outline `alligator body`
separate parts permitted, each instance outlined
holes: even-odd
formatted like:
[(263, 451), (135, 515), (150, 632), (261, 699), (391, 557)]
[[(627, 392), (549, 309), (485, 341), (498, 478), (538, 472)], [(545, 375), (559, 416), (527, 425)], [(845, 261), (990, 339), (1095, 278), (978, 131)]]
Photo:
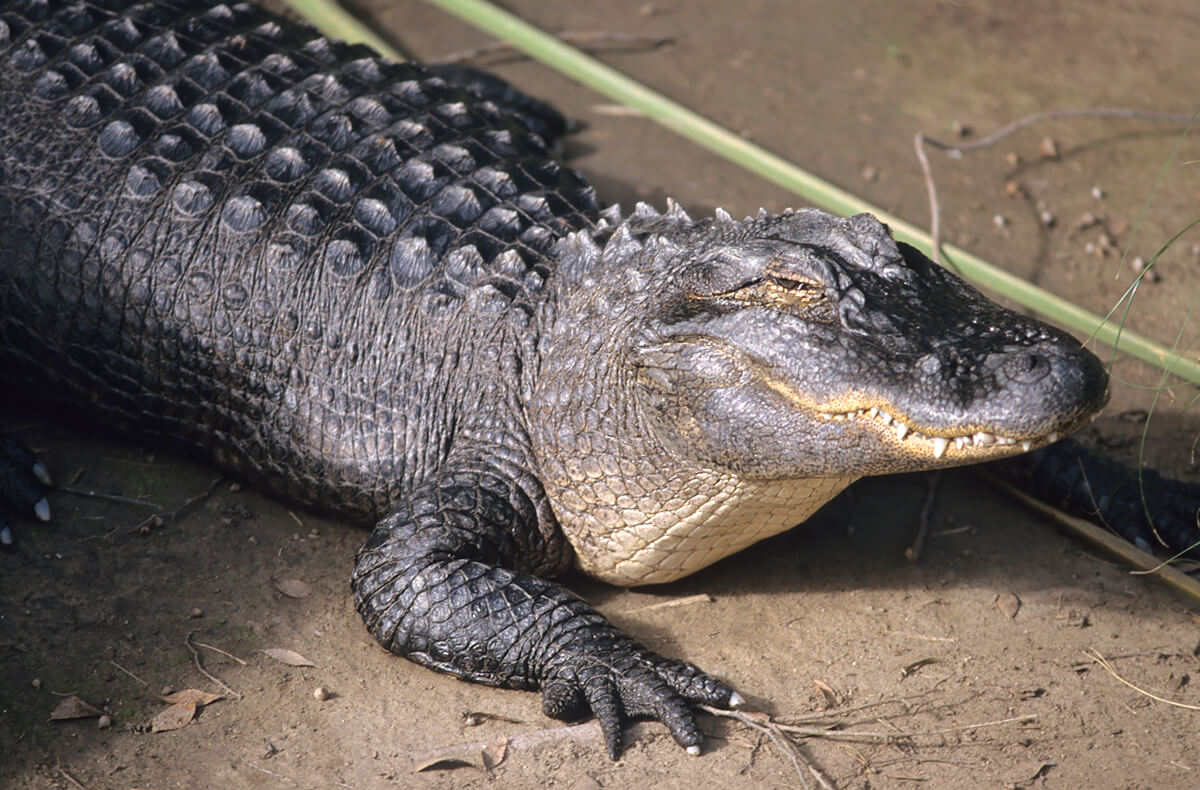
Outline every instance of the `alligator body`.
[[(480, 97), (414, 66), (390, 63), (244, 3), (14, 0), (0, 6), (0, 356), (6, 387), (36, 389), (97, 418), (191, 450), (279, 494), (373, 524), (353, 571), (354, 598), (372, 634), (394, 653), (471, 681), (542, 691), (546, 713), (563, 718), (594, 712), (614, 756), (625, 716), (657, 717), (690, 750), (701, 741), (689, 704), (737, 705), (737, 693), (691, 665), (646, 650), (549, 578), (573, 566), (622, 585), (675, 579), (798, 522), (859, 476), (992, 460), (1049, 444), (1092, 418), (1107, 396), (1101, 364), (1068, 335), (1001, 308), (890, 236), (871, 216), (840, 219), (815, 211), (693, 221), (681, 210), (599, 211), (589, 186), (553, 160), (539, 136)], [(8, 470), (8, 498), (31, 509), (41, 488), (30, 472)], [(17, 451), (9, 462), (27, 471), (31, 462)]]

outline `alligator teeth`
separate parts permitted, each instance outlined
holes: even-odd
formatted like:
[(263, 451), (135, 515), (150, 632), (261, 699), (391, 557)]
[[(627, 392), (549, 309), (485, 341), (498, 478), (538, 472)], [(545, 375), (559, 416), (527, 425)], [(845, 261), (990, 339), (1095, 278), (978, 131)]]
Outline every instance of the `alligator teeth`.
[(889, 425), (892, 423), (893, 419), (888, 413), (884, 412), (880, 412), (880, 418), (884, 425)]
[(949, 444), (949, 440), (943, 437), (932, 437), (932, 444), (934, 459), (940, 459), (945, 453)]
[(1053, 443), (1058, 441), (1060, 437), (1058, 433), (1052, 431), (1046, 438), (1049, 443)]
[(955, 444), (957, 449), (961, 450), (968, 445), (972, 443), (971, 437), (965, 436), (959, 436), (954, 438)]
[(879, 415), (879, 411), (877, 407), (871, 407), (868, 412), (872, 418), (878, 418)]
[(975, 444), (983, 446), (989, 446), (996, 443), (996, 437), (992, 434), (984, 432), (979, 432), (974, 435), (973, 439)]
[(901, 422), (896, 422), (895, 425), (896, 435), (899, 440), (904, 440), (909, 431), (908, 426)]
[(1022, 450), (1028, 452), (1032, 447), (1032, 442), (1029, 440), (1024, 440), (1021, 442)]

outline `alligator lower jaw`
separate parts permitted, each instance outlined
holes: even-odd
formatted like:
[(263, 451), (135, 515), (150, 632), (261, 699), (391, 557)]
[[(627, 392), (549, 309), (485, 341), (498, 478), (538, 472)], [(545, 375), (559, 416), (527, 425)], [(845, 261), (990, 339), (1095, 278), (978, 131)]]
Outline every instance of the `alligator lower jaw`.
[(1017, 446), (1023, 452), (1058, 441), (1067, 433), (1053, 432), (1037, 437), (1020, 439), (982, 431), (967, 435), (947, 436), (933, 436), (913, 428), (879, 408), (872, 407), (846, 412), (818, 412), (821, 418), (834, 422), (870, 420), (876, 424), (887, 427), (894, 431), (897, 440), (903, 443), (912, 442), (923, 442), (930, 449), (935, 460), (941, 460), (952, 445), (959, 451), (973, 450), (986, 452), (1013, 448), (1006, 455), (1016, 451)]

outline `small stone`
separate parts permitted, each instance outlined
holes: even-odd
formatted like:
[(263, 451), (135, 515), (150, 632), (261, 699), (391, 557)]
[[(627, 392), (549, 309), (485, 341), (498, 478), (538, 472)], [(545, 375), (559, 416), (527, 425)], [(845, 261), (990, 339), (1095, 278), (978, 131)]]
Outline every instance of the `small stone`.
[(97, 725), (100, 730), (108, 729), (112, 726), (112, 722), (111, 718), (107, 715), (101, 715), (97, 720)]
[(1148, 265), (1146, 261), (1141, 257), (1137, 256), (1130, 261), (1130, 267), (1135, 274), (1142, 276), (1142, 279), (1153, 283), (1159, 282), (1161, 278), (1157, 268)]
[(1044, 137), (1039, 144), (1039, 152), (1043, 158), (1052, 159), (1057, 159), (1059, 156), (1059, 149), (1055, 140), (1050, 137)]
[(1092, 186), (1090, 193), (1092, 198), (1096, 200), (1102, 200), (1105, 196), (1104, 192), (1097, 186)]
[(1005, 156), (1005, 160), (1007, 164), (1011, 167), (1017, 166), (1020, 162), (1020, 156), (1015, 152), (1009, 151)]
[(230, 484), (230, 485), (228, 490), (232, 493), (236, 493), (240, 491), (241, 487), (240, 483), (234, 482)]
[(39, 678), (34, 678), (31, 682), (32, 687), (36, 690), (40, 690), (42, 686), (42, 680)]
[(1007, 218), (1003, 215), (997, 214), (993, 216), (993, 224), (998, 228), (1004, 228), (1009, 224)]
[(873, 182), (877, 180), (878, 176), (878, 172), (877, 168), (871, 165), (865, 165), (861, 171), (861, 176), (864, 181)]
[(956, 119), (951, 122), (951, 129), (954, 135), (960, 138), (964, 138), (968, 136), (972, 133), (972, 128), (968, 125), (959, 120)]
[(198, 607), (194, 607), (189, 614), (189, 618), (195, 619), (203, 617), (203, 610)]
[(160, 696), (168, 696), (174, 692), (173, 686), (168, 685), (164, 685), (160, 690)]
[(332, 695), (324, 686), (319, 686), (313, 690), (313, 697), (318, 701), (327, 701)]
[(1053, 228), (1056, 224), (1056, 218), (1049, 210), (1042, 210), (1039, 215), (1039, 218), (1043, 226), (1049, 228)]

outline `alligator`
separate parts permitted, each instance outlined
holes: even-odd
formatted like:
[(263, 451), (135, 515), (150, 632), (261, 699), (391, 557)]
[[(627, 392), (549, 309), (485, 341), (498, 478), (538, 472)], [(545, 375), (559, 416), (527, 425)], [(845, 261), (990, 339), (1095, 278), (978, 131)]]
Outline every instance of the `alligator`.
[[(983, 462), (1031, 451), (1047, 454), (1022, 469), (1072, 468), (1078, 449), (1054, 443), (1092, 419), (1108, 398), (1103, 364), (1070, 335), (993, 303), (865, 215), (843, 218), (808, 209), (736, 219), (723, 211), (695, 221), (680, 206), (600, 209), (589, 185), (557, 162), (531, 124), (457, 81), (335, 41), (248, 3), (207, 0), (6, 0), (0, 7), (0, 354), (5, 390), (36, 393), (78, 415), (189, 451), (283, 497), (373, 526), (352, 570), (353, 599), (371, 634), (393, 653), (469, 681), (541, 692), (545, 713), (557, 718), (597, 717), (614, 760), (628, 718), (657, 718), (683, 748), (700, 753), (695, 704), (734, 708), (744, 701), (730, 686), (694, 666), (649, 651), (551, 578), (573, 568), (621, 586), (669, 582), (796, 524), (859, 477)], [(8, 439), (0, 450), (0, 496), (6, 516), (49, 516), (47, 470), (26, 448)], [(1161, 531), (1178, 542), (1194, 539), (1196, 497), (1187, 489)], [(1078, 484), (1035, 480), (1042, 496), (1095, 509)], [(1128, 535), (1147, 535), (1140, 501), (1130, 510)]]

